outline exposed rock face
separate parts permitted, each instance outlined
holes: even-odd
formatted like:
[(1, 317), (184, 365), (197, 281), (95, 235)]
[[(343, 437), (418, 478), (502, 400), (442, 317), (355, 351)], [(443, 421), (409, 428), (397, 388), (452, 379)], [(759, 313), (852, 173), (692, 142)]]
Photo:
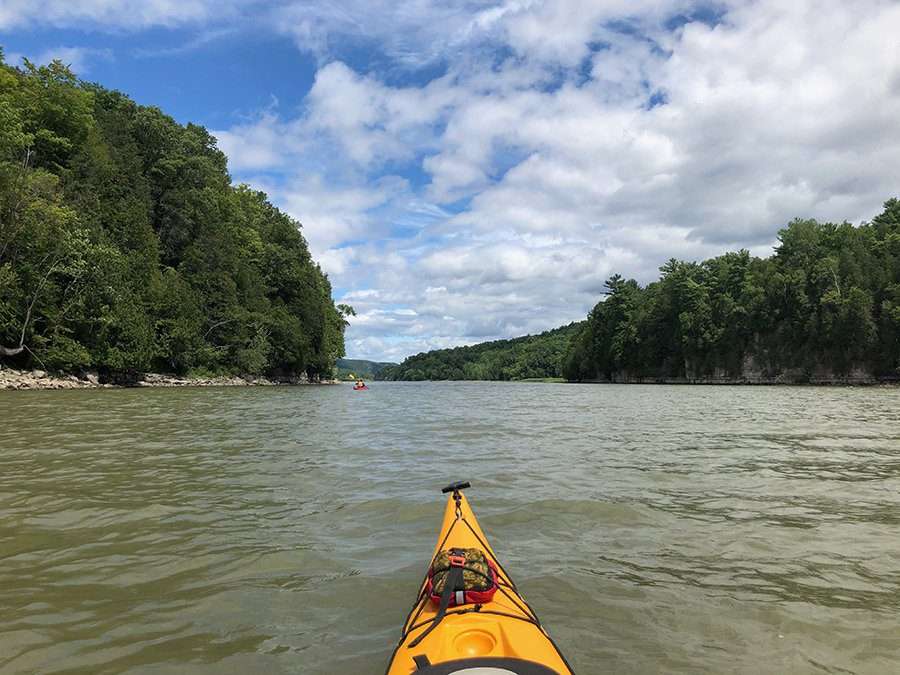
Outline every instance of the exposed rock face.
[(691, 364), (685, 363), (686, 377), (652, 377), (638, 376), (626, 371), (614, 374), (611, 379), (599, 378), (591, 382), (661, 384), (767, 384), (856, 385), (871, 385), (889, 381), (877, 377), (863, 367), (855, 367), (844, 373), (837, 373), (825, 366), (819, 366), (811, 372), (802, 368), (792, 368), (775, 371), (765, 369), (752, 354), (745, 354), (739, 373), (730, 373), (722, 368), (716, 368), (711, 373), (701, 374), (692, 368)]
[[(175, 375), (154, 373), (141, 374), (133, 373), (113, 383), (102, 383), (97, 372), (87, 372), (79, 376), (73, 375), (53, 375), (41, 370), (27, 371), (14, 370), (0, 367), (0, 389), (24, 390), (33, 389), (63, 389), (108, 388), (116, 386), (167, 387), (192, 386), (266, 386), (311, 384), (306, 376), (269, 378), (253, 376), (231, 376), (207, 378), (183, 378)], [(334, 384), (338, 381), (324, 380), (315, 384)]]
[(153, 386), (166, 387), (189, 386), (263, 386), (286, 385), (308, 384), (309, 382), (305, 375), (294, 377), (276, 377), (270, 378), (259, 376), (224, 376), (208, 378), (183, 378), (176, 375), (152, 373), (144, 374), (137, 386)]
[(97, 387), (103, 386), (98, 381), (92, 382), (86, 379), (81, 379), (73, 375), (52, 375), (42, 370), (24, 371), (0, 368), (0, 389), (15, 389), (19, 390), (32, 389), (73, 389)]

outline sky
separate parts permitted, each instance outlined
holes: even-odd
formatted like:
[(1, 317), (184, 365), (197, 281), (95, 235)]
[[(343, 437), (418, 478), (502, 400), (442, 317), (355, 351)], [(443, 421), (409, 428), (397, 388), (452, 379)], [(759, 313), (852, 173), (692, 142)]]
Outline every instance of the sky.
[(420, 351), (534, 333), (584, 318), (614, 272), (649, 283), (668, 258), (699, 260), (743, 247), (758, 255), (770, 255), (780, 228), (797, 216), (858, 223), (876, 215), (887, 198), (900, 195), (900, 7), (896, 0), (763, 0), (708, 2), (681, 0), (282, 0), (0, 0), (0, 40), (7, 62), (64, 60), (84, 79), (124, 91), (141, 104), (156, 105), (182, 123), (196, 122), (210, 129), (227, 155), (233, 179), (266, 191), (274, 203), (300, 221), (312, 251), (332, 281), (336, 301), (350, 303), (358, 311), (346, 333), (348, 357), (395, 361)]

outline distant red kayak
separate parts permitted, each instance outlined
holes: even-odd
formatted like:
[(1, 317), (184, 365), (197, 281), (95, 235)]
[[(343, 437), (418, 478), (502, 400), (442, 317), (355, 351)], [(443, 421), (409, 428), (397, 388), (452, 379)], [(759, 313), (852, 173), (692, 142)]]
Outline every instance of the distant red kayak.
[(353, 389), (356, 390), (367, 390), (368, 388), (368, 386), (364, 385), (360, 387), (361, 386), (358, 386), (354, 385)]

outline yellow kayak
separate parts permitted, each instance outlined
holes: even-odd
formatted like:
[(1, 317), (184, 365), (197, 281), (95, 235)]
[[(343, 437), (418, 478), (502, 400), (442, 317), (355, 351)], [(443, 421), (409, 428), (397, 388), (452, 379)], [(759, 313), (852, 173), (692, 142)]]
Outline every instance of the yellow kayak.
[[(418, 597), (405, 622), (401, 638), (387, 667), (387, 675), (476, 675), (571, 675), (572, 671), (565, 659), (496, 557), (461, 490), (470, 485), (464, 482), (450, 485), (442, 491), (449, 494), (441, 530), (429, 570)], [(484, 592), (470, 592), (467, 588), (480, 583), (490, 589)], [(454, 566), (458, 567), (457, 576), (452, 576)]]

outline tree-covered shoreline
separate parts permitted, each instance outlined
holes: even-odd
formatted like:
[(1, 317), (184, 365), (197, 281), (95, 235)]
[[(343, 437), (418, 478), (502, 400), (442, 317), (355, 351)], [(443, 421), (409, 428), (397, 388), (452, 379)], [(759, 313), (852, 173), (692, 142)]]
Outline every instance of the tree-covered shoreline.
[[(298, 223), (272, 205), (264, 193), (231, 183), (225, 157), (204, 127), (178, 124), (156, 108), (137, 105), (123, 94), (80, 80), (61, 63), (14, 68), (4, 64), (0, 53), (0, 366), (68, 372), (98, 371), (115, 380), (147, 371), (187, 375), (329, 376), (344, 351), (343, 331), (352, 308), (333, 305), (329, 280), (310, 255)], [(415, 355), (376, 374), (380, 380), (471, 379), (506, 380), (564, 377), (571, 381), (886, 381), (900, 379), (900, 202), (892, 198), (872, 221), (858, 226), (796, 219), (780, 232), (779, 246), (769, 258), (757, 258), (742, 250), (700, 262), (668, 261), (658, 280), (646, 285), (615, 275), (607, 281), (607, 294), (584, 321), (537, 335)]]
[(558, 378), (562, 376), (562, 370), (567, 348), (573, 336), (579, 332), (581, 323), (572, 324), (538, 334), (511, 339), (494, 341), (468, 346), (430, 351), (409, 357), (397, 366), (387, 367), (377, 374), (377, 380), (513, 380)]
[(757, 258), (742, 250), (697, 263), (671, 260), (662, 267), (659, 280), (644, 286), (615, 274), (607, 283), (607, 297), (595, 306), (567, 353), (564, 371), (568, 381), (641, 381), (832, 382), (895, 381), (900, 378), (900, 201), (891, 198), (873, 221), (856, 226), (796, 219), (779, 233), (779, 244), (771, 258)]
[(336, 365), (336, 378), (343, 380), (369, 379), (371, 380), (378, 379), (378, 375), (387, 368), (395, 367), (399, 364), (392, 362), (379, 362), (362, 359), (352, 359), (342, 358), (337, 360)]
[(538, 335), (417, 354), (382, 372), (378, 378), (397, 380), (507, 380), (562, 377), (571, 382), (674, 383), (859, 383), (900, 382), (900, 201), (892, 198), (872, 221), (858, 226), (797, 219), (779, 232), (779, 246), (769, 258), (752, 257), (747, 250), (732, 252), (701, 262), (670, 260), (662, 266), (660, 279), (645, 286), (615, 274), (608, 280), (606, 296), (590, 311), (587, 320)]
[(122, 94), (80, 80), (61, 63), (14, 68), (4, 64), (0, 53), (0, 359), (9, 367), (36, 367), (65, 372), (96, 370), (117, 378), (148, 371), (206, 375), (221, 374), (329, 376), (344, 351), (345, 308), (335, 308), (328, 278), (312, 259), (298, 223), (272, 205), (264, 193), (231, 183), (225, 157), (204, 127), (179, 124), (156, 108), (138, 105)]

